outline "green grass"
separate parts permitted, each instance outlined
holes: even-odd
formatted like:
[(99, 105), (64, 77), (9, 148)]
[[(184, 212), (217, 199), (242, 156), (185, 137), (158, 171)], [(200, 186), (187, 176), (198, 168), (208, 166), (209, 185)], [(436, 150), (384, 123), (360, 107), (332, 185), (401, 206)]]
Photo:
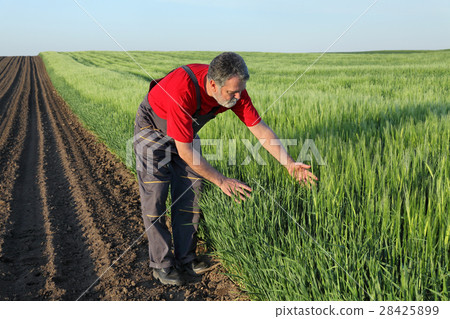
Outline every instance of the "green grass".
[[(338, 53), (326, 54), (277, 102), (272, 104), (307, 68), (320, 54), (242, 53), (252, 75), (246, 89), (263, 118), (282, 139), (298, 139), (298, 144), (287, 148), (294, 159), (298, 156), (306, 139), (312, 139), (327, 164), (321, 167), (313, 156), (312, 169), (320, 178), (319, 186), (312, 190), (303, 189), (291, 179), (280, 165), (261, 149), (259, 153), (267, 164), (261, 166), (253, 160), (246, 165), (240, 165), (250, 153), (240, 141), (246, 139), (256, 141), (232, 112), (220, 115), (200, 132), (202, 138), (223, 138), (224, 159), (211, 162), (215, 167), (228, 176), (241, 179), (254, 189), (252, 198), (239, 205), (214, 187), (206, 187), (202, 203), (205, 224), (201, 231), (223, 262), (232, 277), (256, 300), (449, 300), (450, 178), (449, 150), (450, 140), (450, 50), (438, 51)], [(78, 52), (64, 53), (46, 52), (41, 54), (55, 87), (87, 126), (97, 134), (122, 160), (126, 160), (126, 142), (132, 135), (135, 112), (148, 87), (149, 77), (122, 52)], [(134, 58), (155, 78), (162, 76), (173, 68), (186, 63), (209, 63), (218, 52), (131, 52)], [(229, 139), (236, 139), (236, 165), (229, 165)], [(203, 154), (213, 154), (218, 150), (213, 146), (205, 146)]]

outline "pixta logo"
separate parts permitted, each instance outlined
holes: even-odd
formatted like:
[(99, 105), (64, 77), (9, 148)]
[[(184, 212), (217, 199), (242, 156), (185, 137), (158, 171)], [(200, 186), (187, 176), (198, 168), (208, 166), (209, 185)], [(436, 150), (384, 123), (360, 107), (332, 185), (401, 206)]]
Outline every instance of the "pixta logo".
[[(234, 166), (239, 165), (243, 166), (248, 165), (254, 160), (258, 165), (267, 165), (260, 153), (261, 148), (267, 143), (271, 145), (279, 145), (286, 148), (299, 145), (297, 139), (292, 139), (260, 140), (254, 144), (248, 139), (198, 139), (193, 140), (194, 158), (194, 165), (199, 165), (201, 155), (208, 161), (220, 161), (227, 160), (229, 166)], [(145, 170), (150, 173), (169, 163), (172, 156), (176, 153), (174, 140), (166, 135), (161, 134), (152, 130), (143, 130), (127, 141), (126, 166), (133, 167), (134, 158), (133, 153), (139, 159), (136, 162), (136, 170), (141, 171)], [(319, 166), (324, 166), (326, 163), (312, 139), (306, 139), (296, 159), (297, 162), (311, 162), (314, 158)], [(244, 157), (239, 153), (239, 157), (244, 159), (238, 161), (238, 142), (242, 143), (245, 148)], [(201, 149), (202, 146), (209, 146), (209, 149), (215, 152), (202, 154)], [(280, 159), (281, 164), (287, 165), (287, 157), (285, 156)], [(228, 149), (228, 157), (225, 159), (225, 152), (226, 146)]]

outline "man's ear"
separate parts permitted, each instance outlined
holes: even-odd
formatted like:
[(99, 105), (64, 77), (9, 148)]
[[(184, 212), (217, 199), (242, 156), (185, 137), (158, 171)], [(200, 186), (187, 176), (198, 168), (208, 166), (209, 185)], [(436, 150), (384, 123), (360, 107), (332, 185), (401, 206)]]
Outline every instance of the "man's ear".
[(218, 88), (219, 88), (217, 84), (213, 79), (209, 79), (209, 82), (212, 89), (214, 93), (217, 93), (218, 92)]

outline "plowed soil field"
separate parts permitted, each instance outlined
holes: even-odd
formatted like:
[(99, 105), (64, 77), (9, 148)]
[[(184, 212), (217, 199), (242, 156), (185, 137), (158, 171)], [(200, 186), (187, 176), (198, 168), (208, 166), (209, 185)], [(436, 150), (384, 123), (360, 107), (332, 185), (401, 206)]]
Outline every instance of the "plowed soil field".
[(54, 89), (40, 57), (0, 57), (0, 300), (233, 300), (246, 298), (224, 274), (220, 265), (208, 274), (181, 287), (164, 286), (153, 279), (148, 264), (147, 242), (141, 217), (138, 189), (134, 176), (107, 149), (96, 137), (85, 129)]

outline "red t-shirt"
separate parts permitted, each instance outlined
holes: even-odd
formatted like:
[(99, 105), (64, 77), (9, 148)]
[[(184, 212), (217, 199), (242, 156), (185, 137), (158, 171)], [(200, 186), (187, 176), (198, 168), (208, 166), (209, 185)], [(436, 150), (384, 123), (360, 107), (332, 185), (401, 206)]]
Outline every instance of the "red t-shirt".
[[(169, 74), (162, 80), (149, 92), (148, 97), (149, 103), (156, 114), (167, 121), (167, 135), (180, 142), (189, 143), (193, 141), (192, 115), (196, 112), (197, 106), (196, 92), (194, 84), (185, 70), (178, 68)], [(258, 124), (261, 120), (257, 111), (254, 107), (246, 90), (241, 93), (241, 97), (231, 109), (246, 126), (252, 126)], [(201, 106), (200, 115), (207, 114), (210, 110), (218, 105), (217, 101), (212, 97), (208, 96), (205, 88), (208, 65), (204, 64), (191, 64), (188, 65), (196, 77), (200, 86), (201, 100)], [(215, 114), (222, 113), (229, 109), (221, 106)]]

